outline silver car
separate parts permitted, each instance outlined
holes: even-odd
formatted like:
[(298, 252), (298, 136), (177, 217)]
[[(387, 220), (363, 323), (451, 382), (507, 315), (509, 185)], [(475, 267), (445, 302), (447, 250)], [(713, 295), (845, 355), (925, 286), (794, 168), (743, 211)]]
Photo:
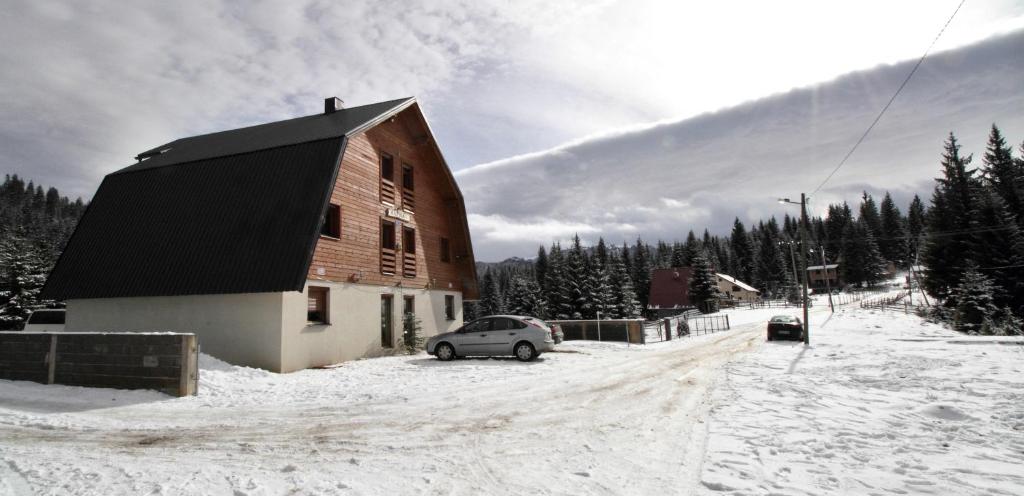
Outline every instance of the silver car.
[(465, 356), (502, 356), (511, 355), (522, 361), (531, 361), (544, 352), (553, 350), (555, 344), (551, 328), (541, 320), (532, 317), (505, 315), (483, 317), (473, 321), (452, 332), (443, 333), (429, 338), (426, 343), (426, 351), (440, 360), (446, 361)]

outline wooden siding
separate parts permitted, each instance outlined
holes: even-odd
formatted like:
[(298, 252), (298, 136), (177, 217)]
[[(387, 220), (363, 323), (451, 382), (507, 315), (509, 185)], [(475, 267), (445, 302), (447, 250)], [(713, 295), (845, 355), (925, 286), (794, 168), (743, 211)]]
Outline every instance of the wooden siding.
[[(341, 206), (341, 238), (337, 239), (321, 236), (315, 249), (308, 275), (309, 279), (394, 286), (400, 283), (405, 287), (463, 291), (472, 283), (471, 259), (468, 255), (468, 234), (463, 231), (457, 199), (425, 130), (411, 109), (399, 114), (396, 118), (349, 138), (331, 201)], [(403, 226), (413, 227), (416, 233), (415, 276), (408, 277), (403, 274), (404, 264), (389, 256), (388, 265), (398, 265), (392, 274), (382, 274), (381, 225), (382, 218), (396, 223), (396, 242), (404, 243)], [(416, 208), (403, 209), (401, 194), (388, 194), (388, 200), (394, 199), (399, 204), (384, 204), (381, 197), (380, 156), (381, 152), (390, 154), (394, 159), (394, 177), (392, 182), (398, 191), (402, 190), (402, 163), (413, 166)], [(451, 262), (441, 262), (441, 237), (450, 239)], [(402, 209), (412, 218), (408, 222), (385, 216), (388, 208)], [(396, 254), (401, 260), (403, 250), (400, 246)]]

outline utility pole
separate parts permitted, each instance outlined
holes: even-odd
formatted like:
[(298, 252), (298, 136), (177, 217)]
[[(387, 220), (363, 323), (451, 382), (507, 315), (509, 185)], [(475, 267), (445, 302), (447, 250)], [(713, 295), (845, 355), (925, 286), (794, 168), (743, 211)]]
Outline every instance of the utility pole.
[(803, 273), (803, 283), (802, 287), (803, 299), (804, 333), (804, 340), (805, 346), (809, 345), (809, 329), (808, 308), (809, 302), (808, 291), (807, 258), (808, 238), (807, 228), (808, 220), (806, 209), (806, 195), (801, 192), (801, 230), (800, 230), (802, 246), (801, 253), (801, 263), (804, 268)]
[(834, 306), (831, 291), (830, 284), (830, 280), (823, 246), (819, 244), (819, 249), (821, 254), (822, 266), (824, 273), (824, 275), (831, 313), (832, 311), (834, 314)]
[(806, 208), (807, 199), (805, 194), (801, 192), (801, 199), (799, 203), (792, 201), (787, 198), (779, 198), (779, 203), (799, 205), (801, 209), (800, 236), (801, 238), (801, 262), (803, 269), (802, 285), (803, 307), (803, 320), (804, 338), (805, 346), (809, 344), (809, 323), (808, 318), (809, 310), (808, 281), (807, 260), (808, 238), (808, 218)]

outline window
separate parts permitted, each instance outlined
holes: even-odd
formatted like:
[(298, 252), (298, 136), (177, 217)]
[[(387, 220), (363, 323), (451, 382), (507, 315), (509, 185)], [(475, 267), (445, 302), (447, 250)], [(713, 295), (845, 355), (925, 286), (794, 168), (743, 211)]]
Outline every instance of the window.
[(408, 164), (403, 163), (402, 172), (402, 182), (403, 188), (410, 190), (414, 190), (414, 171), (412, 166)]
[(415, 228), (405, 227), (403, 230), (403, 250), (407, 253), (412, 254), (416, 254), (416, 247)]
[(415, 213), (414, 177), (414, 171), (411, 165), (404, 163), (402, 165), (402, 208), (411, 213)]
[(445, 237), (440, 237), (440, 253), (441, 261), (447, 263), (451, 261), (449, 240)]
[(395, 225), (393, 222), (382, 220), (382, 236), (381, 247), (387, 249), (394, 250), (396, 246)]
[(455, 320), (454, 301), (454, 295), (445, 295), (444, 301), (445, 307), (445, 318), (450, 321)]
[(341, 210), (340, 205), (330, 204), (324, 217), (321, 232), (322, 235), (334, 238), (340, 238), (341, 228)]
[(732, 286), (732, 291), (735, 292), (740, 292), (741, 290), (741, 288), (739, 286), (735, 285)]
[(416, 243), (415, 228), (403, 227), (403, 249), (404, 253), (402, 259), (403, 275), (406, 277), (416, 277)]
[(380, 158), (380, 189), (379, 193), (381, 202), (393, 205), (397, 205), (396, 200), (396, 194), (394, 182), (394, 158), (389, 154), (385, 153), (381, 153)]
[(381, 178), (390, 182), (394, 182), (394, 160), (391, 155), (386, 153), (381, 153)]
[(328, 324), (328, 301), (329, 289), (325, 287), (316, 287), (312, 286), (308, 288), (307, 321), (311, 324)]
[(404, 303), (403, 314), (415, 314), (415, 296), (404, 296)]

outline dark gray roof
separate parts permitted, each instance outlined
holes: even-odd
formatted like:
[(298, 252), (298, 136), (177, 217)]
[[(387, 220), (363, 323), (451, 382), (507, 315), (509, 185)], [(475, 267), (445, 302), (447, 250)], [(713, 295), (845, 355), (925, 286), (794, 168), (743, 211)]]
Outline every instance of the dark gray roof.
[(296, 291), (302, 291), (323, 218), (349, 135), (369, 128), (414, 103), (414, 99), (403, 99), (269, 124), (178, 140), (163, 146), (171, 150), (105, 177), (43, 288), (43, 297), (58, 300), (89, 298)]
[(151, 156), (138, 163), (120, 170), (115, 174), (253, 151), (354, 134), (377, 123), (378, 119), (392, 115), (416, 101), (412, 97), (344, 109), (330, 114), (319, 114), (237, 129), (179, 139), (140, 153), (139, 157)]

